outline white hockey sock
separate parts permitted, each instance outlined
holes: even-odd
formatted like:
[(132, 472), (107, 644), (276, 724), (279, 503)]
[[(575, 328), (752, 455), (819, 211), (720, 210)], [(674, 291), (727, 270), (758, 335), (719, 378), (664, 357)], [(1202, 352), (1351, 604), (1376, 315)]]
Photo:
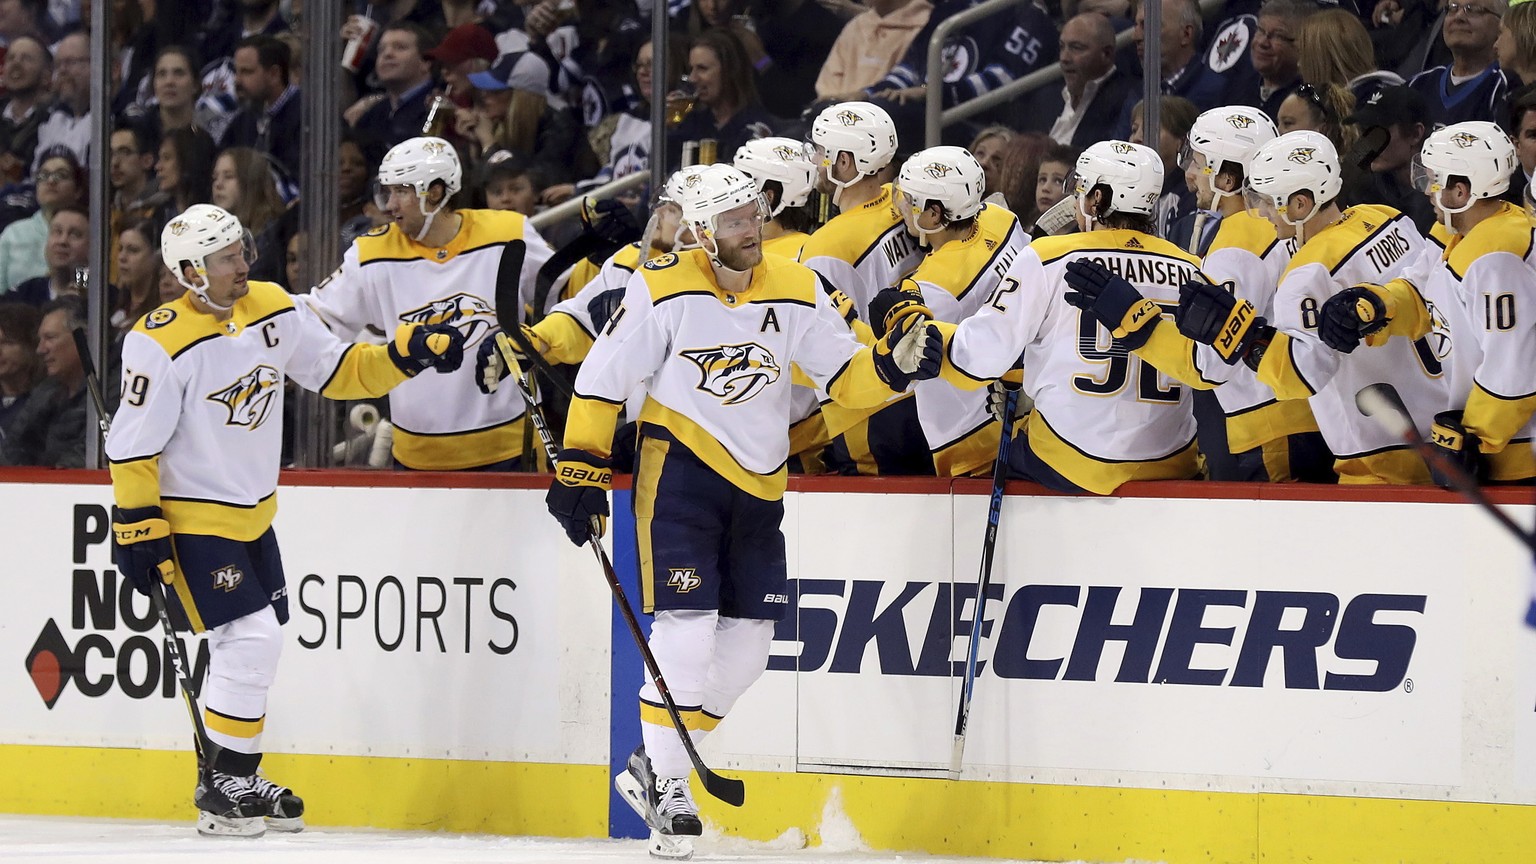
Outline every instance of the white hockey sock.
[[(259, 754), (268, 690), (273, 682), (282, 647), (281, 627), (269, 606), (209, 631), (209, 672), (201, 694), (204, 711), (204, 721), (210, 740), (215, 744), (236, 754)], [(254, 771), (254, 761), (235, 758), (234, 763), (248, 763)]]
[(703, 700), (703, 712), (715, 724), (726, 715), (740, 697), (765, 672), (776, 622), (766, 620), (720, 617), (716, 628), (715, 649), (709, 668)]
[[(701, 711), (703, 696), (715, 647), (717, 612), (704, 610), (662, 611), (656, 614), (648, 643), (685, 723), (695, 741), (700, 740), (707, 731), (702, 726), (714, 724)], [(671, 722), (654, 682), (648, 677), (639, 694), (643, 741), (656, 777), (663, 778), (687, 777), (692, 767), (687, 753)]]

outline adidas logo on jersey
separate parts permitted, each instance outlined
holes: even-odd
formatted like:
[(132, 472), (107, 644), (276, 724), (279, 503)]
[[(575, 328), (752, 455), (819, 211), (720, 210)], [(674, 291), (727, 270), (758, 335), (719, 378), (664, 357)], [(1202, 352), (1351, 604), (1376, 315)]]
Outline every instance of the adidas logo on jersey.
[(671, 568), (667, 585), (676, 589), (680, 593), (686, 593), (697, 588), (702, 584), (702, 580), (696, 575), (696, 568)]
[(1143, 249), (1144, 247), (1135, 237), (1131, 237), (1126, 241), (1125, 248), (1130, 249)]

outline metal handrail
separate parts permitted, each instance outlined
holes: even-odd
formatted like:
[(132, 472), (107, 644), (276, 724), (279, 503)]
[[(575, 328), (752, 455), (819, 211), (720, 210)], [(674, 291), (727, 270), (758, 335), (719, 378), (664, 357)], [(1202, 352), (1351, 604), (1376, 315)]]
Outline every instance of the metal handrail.
[(925, 139), (927, 148), (940, 144), (943, 89), (943, 46), (953, 31), (1007, 7), (1019, 5), (1029, 0), (989, 0), (949, 17), (937, 25), (929, 41), (927, 52), (925, 122)]
[(530, 217), (528, 221), (536, 229), (542, 229), (565, 219), (577, 216), (580, 212), (584, 198), (606, 198), (643, 185), (651, 179), (650, 172), (643, 171), (632, 173), (581, 194), (577, 194), (568, 200)]

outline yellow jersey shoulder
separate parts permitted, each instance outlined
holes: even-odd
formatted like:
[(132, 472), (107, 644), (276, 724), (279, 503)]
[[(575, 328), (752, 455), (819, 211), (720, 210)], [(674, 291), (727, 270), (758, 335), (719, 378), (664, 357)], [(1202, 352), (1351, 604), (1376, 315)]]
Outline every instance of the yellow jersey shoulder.
[(799, 260), (803, 249), (810, 236), (802, 232), (795, 231), (763, 242), (764, 254), (771, 253), (795, 260)]
[[(722, 299), (726, 296), (714, 280), (707, 255), (702, 249), (693, 249), (679, 255), (667, 254), (647, 262), (641, 269), (653, 305), (684, 295), (704, 295)], [(817, 280), (814, 271), (795, 261), (780, 255), (765, 252), (762, 262), (755, 268), (751, 288), (738, 297), (748, 303), (765, 302), (795, 302), (814, 305)]]
[(1232, 248), (1248, 251), (1261, 258), (1265, 257), (1269, 251), (1279, 240), (1274, 225), (1266, 219), (1251, 215), (1246, 210), (1222, 217), (1207, 253)]
[[(133, 330), (151, 338), (173, 359), (188, 347), (206, 338), (226, 333), (225, 327), (211, 315), (195, 308), (188, 293), (149, 312), (136, 323)], [(241, 328), (295, 307), (293, 299), (283, 287), (272, 282), (250, 281), (248, 285), (248, 293), (236, 303), (231, 320)]]
[(1119, 252), (1157, 254), (1175, 258), (1198, 268), (1200, 262), (1198, 258), (1168, 241), (1142, 232), (1125, 229), (1104, 229), (1059, 236), (1047, 236), (1032, 241), (1029, 248), (1034, 249), (1042, 262), (1046, 264), (1074, 253), (1085, 252)]
[(880, 195), (859, 207), (838, 214), (806, 239), (801, 255), (803, 261), (814, 257), (831, 257), (854, 263), (889, 229), (902, 221), (892, 205), (892, 192), (890, 184), (884, 184)]
[(469, 209), (457, 211), (464, 220), (464, 227), (460, 229), (465, 236), (465, 250), (471, 249), (486, 245), (511, 241), (525, 237), (526, 217), (519, 213), (507, 210), (479, 209)]
[(1457, 278), (1464, 278), (1474, 261), (1485, 255), (1503, 252), (1524, 260), (1531, 254), (1533, 242), (1533, 231), (1536, 227), (1524, 209), (1505, 202), (1499, 212), (1481, 222), (1463, 238), (1451, 247), (1447, 262)]
[(1342, 219), (1305, 242), (1293, 255), (1286, 272), (1312, 264), (1320, 264), (1332, 273), (1362, 245), (1386, 226), (1402, 216), (1398, 210), (1380, 205), (1357, 205), (1346, 209)]
[(754, 276), (754, 283), (746, 296), (748, 303), (769, 302), (790, 302), (814, 306), (819, 282), (815, 272), (792, 258), (766, 251), (763, 260)]
[(1013, 213), (1003, 208), (987, 205), (978, 215), (971, 233), (962, 240), (945, 244), (924, 257), (910, 278), (944, 288), (957, 297), (963, 296), (975, 282), (977, 276), (993, 261), (1003, 248), (1010, 234), (1018, 225), (1018, 219)]

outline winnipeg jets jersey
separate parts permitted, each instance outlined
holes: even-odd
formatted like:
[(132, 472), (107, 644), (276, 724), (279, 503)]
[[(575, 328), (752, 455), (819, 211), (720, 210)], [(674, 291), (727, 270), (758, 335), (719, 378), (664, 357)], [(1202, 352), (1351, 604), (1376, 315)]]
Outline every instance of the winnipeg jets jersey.
[(753, 271), (749, 289), (739, 294), (722, 290), (702, 249), (647, 261), (629, 280), (622, 305), (595, 342), (577, 376), (564, 445), (603, 455), (609, 454), (617, 408), (642, 380), (651, 379), (647, 401), (640, 417), (643, 434), (673, 438), (741, 490), (774, 501), (784, 492), (791, 406), (790, 386), (794, 367), (838, 400), (856, 405), (878, 405), (893, 392), (875, 375), (869, 350), (862, 347), (830, 303), (815, 274), (795, 261), (769, 254)]
[[(473, 357), (479, 342), (495, 325), (495, 284), (502, 251), (508, 241), (525, 239), (527, 250), (522, 269), (520, 297), (524, 306), (531, 302), (536, 272), (552, 254), (547, 244), (520, 214), (508, 211), (459, 210), (464, 223), (446, 247), (436, 249), (416, 243), (393, 224), (357, 238), (335, 273), (308, 295), (299, 295), (339, 337), (354, 339), (369, 326), (391, 335), (400, 323), (451, 323), (464, 333), (466, 356)], [(453, 470), (482, 466), (517, 457), (522, 446), (520, 421), (525, 409), (516, 387), (499, 388), (491, 397), (481, 394), (475, 384), (474, 363), (467, 363), (454, 373), (413, 378), (390, 395), (394, 458), (407, 467), (428, 470)]]
[(123, 339), (121, 398), (106, 443), (116, 501), (122, 507), (160, 506), (175, 532), (212, 535), (242, 541), (254, 540), (267, 530), (275, 513), (283, 420), (283, 384), (285, 376), (328, 397), (344, 399), (380, 396), (407, 378), (389, 359), (386, 346), (347, 344), (332, 334), (305, 306), (297, 305), (281, 285), (250, 281), (248, 294), (235, 303), (230, 320), (224, 323), (195, 308), (187, 295), (146, 314)]
[[(1013, 262), (1031, 239), (1012, 212), (989, 204), (979, 213), (968, 237), (949, 242), (929, 253), (901, 286), (920, 293), (937, 320), (957, 323), (974, 314), (999, 285)], [(962, 476), (986, 471), (995, 459), (1000, 429), (987, 410), (986, 389), (963, 390), (948, 382), (934, 379), (915, 384), (918, 416), (939, 476)]]
[(1442, 363), (1449, 352), (1449, 333), (1443, 327), (1435, 339), (1393, 340), (1379, 349), (1342, 354), (1326, 346), (1317, 335), (1318, 317), (1325, 301), (1339, 291), (1360, 283), (1385, 283), (1399, 276), (1422, 252), (1426, 243), (1408, 218), (1390, 207), (1360, 204), (1345, 211), (1342, 220), (1318, 232), (1295, 252), (1282, 277), (1274, 299), (1272, 324), (1278, 332), (1262, 359), (1257, 376), (1283, 399), (1308, 398), (1318, 426), (1334, 455), (1341, 483), (1427, 482), (1427, 470), (1400, 462), (1389, 468), (1381, 467), (1402, 455), (1374, 457), (1407, 447), (1356, 408), (1355, 394), (1370, 383), (1387, 382), (1396, 387), (1420, 431), (1426, 434), (1434, 414), (1445, 406), (1448, 396)]
[[(1087, 233), (1037, 239), (1023, 249), (977, 312), (954, 327), (939, 323), (948, 342), (943, 377), (963, 387), (976, 388), (1002, 376), (1024, 354), (1024, 391), (1035, 403), (1027, 428), (1031, 450), (1068, 480), (1089, 491), (1106, 495), (1130, 479), (1189, 479), (1199, 471), (1190, 390), (1122, 346), (1093, 316), (1064, 302), (1064, 267), (1073, 260), (1092, 259), (1126, 279), (1144, 295), (1170, 311), (1177, 306), (1180, 285), (1200, 274), (1197, 259), (1165, 240), (1131, 230), (1095, 230)], [(1186, 380), (1201, 380), (1190, 348), (1184, 366), (1169, 371)], [(1172, 330), (1171, 321), (1158, 330)]]

